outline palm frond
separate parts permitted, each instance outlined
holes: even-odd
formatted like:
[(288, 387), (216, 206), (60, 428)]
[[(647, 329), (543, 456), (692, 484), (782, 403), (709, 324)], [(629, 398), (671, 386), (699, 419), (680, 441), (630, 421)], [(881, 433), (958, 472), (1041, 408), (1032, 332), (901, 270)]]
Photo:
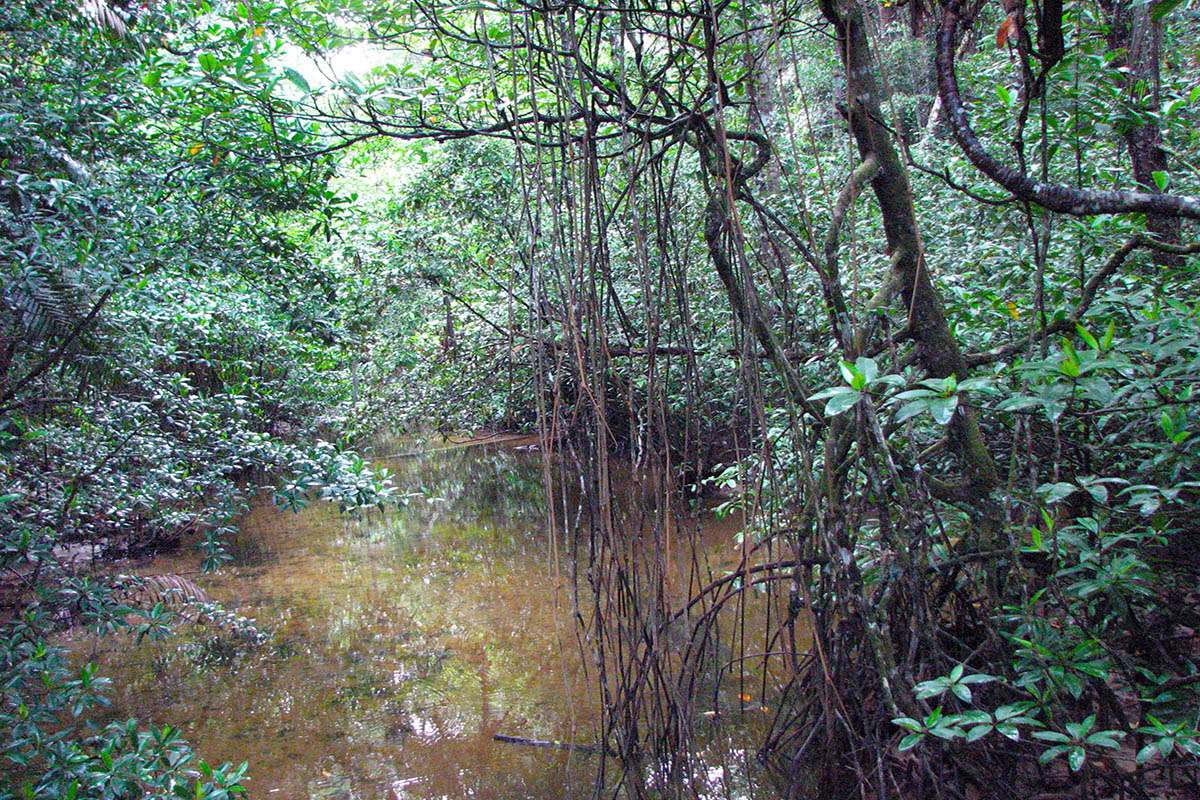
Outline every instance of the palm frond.
[(127, 37), (129, 32), (126, 24), (116, 11), (104, 0), (79, 0), (79, 11), (88, 20), (99, 27), (110, 31), (120, 37)]
[(192, 581), (178, 574), (159, 574), (142, 576), (123, 576), (120, 582), (126, 602), (132, 606), (142, 608), (151, 608), (161, 603), (165, 607), (177, 610), (205, 604), (212, 604), (216, 602), (210, 594)]

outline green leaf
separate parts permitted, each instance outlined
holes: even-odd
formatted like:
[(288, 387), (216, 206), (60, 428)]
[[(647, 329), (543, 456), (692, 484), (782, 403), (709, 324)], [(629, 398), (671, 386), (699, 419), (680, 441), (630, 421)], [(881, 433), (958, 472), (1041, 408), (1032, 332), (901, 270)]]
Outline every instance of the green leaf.
[(1094, 724), (1096, 720), (1096, 715), (1092, 714), (1079, 722), (1067, 722), (1065, 726), (1068, 732), (1074, 737), (1079, 738), (1089, 730)]
[(299, 88), (306, 93), (311, 93), (311, 89), (307, 80), (300, 72), (293, 68), (284, 66), (283, 71), (285, 76), (294, 84)]
[(1159, 0), (1153, 7), (1151, 13), (1152, 20), (1159, 21), (1176, 8), (1182, 4), (1185, 0)]
[(853, 388), (860, 391), (866, 387), (866, 379), (864, 374), (848, 362), (843, 360), (839, 362), (839, 367), (844, 380)]
[(366, 87), (358, 76), (351, 72), (347, 72), (342, 77), (342, 85), (355, 94), (361, 95), (366, 93)]
[(915, 746), (924, 738), (924, 734), (920, 733), (912, 733), (902, 738), (897, 748), (901, 751), (909, 750)]
[(1089, 744), (1113, 749), (1117, 749), (1121, 746), (1119, 740), (1123, 736), (1123, 732), (1110, 730), (1108, 731), (1102, 731), (1092, 734), (1085, 739), (1086, 743)]
[(1146, 745), (1137, 752), (1135, 759), (1138, 764), (1143, 763), (1159, 755), (1166, 755), (1162, 751), (1160, 745), (1165, 741), (1169, 746), (1171, 742), (1170, 738), (1165, 738)]
[(831, 398), (826, 404), (825, 409), (825, 414), (830, 417), (837, 416), (855, 406), (861, 398), (861, 393), (857, 391), (847, 391)]
[(856, 392), (848, 386), (838, 386), (825, 389), (815, 393), (808, 398), (813, 401), (822, 400), (845, 394), (852, 394)]
[(957, 387), (959, 391), (980, 391), (994, 394), (998, 391), (995, 385), (996, 382), (994, 378), (982, 376), (969, 379), (959, 382)]
[(1078, 771), (1084, 764), (1086, 757), (1085, 751), (1081, 747), (1077, 747), (1070, 750), (1068, 754), (1068, 763), (1073, 771)]
[(1044, 551), (1045, 547), (1043, 542), (1042, 533), (1040, 529), (1034, 526), (1031, 530), (1032, 550), (1040, 552), (1040, 551)]
[(995, 676), (983, 674), (969, 674), (960, 679), (960, 682), (964, 684), (974, 684), (991, 682), (996, 680)]
[(919, 699), (925, 699), (943, 694), (947, 690), (948, 686), (944, 679), (936, 679), (938, 680), (927, 681), (917, 684), (916, 688), (916, 697)]
[(929, 401), (929, 407), (935, 421), (941, 425), (946, 425), (951, 421), (958, 406), (958, 395), (948, 397), (943, 397), (935, 398)]
[(1155, 184), (1160, 191), (1165, 191), (1169, 181), (1167, 173), (1162, 171), (1152, 171), (1152, 178)]
[(1040, 398), (1044, 409), (1049, 420), (1053, 422), (1061, 418), (1066, 409), (1066, 404), (1063, 397), (1054, 392), (1044, 392)]
[(1174, 424), (1174, 420), (1170, 412), (1165, 409), (1161, 414), (1159, 424), (1159, 426), (1167, 438), (1172, 438), (1175, 432)]
[(1027, 395), (1017, 395), (1006, 399), (997, 404), (996, 408), (1000, 411), (1008, 411), (1021, 410), (1033, 407), (1039, 404), (1039, 398)]
[(899, 393), (892, 398), (892, 401), (898, 402), (902, 400), (931, 398), (939, 395), (939, 393), (929, 389), (911, 389)]
[(1020, 733), (1018, 728), (1010, 724), (996, 725), (997, 732), (1009, 739), (1013, 741), (1020, 741)]
[(929, 729), (929, 733), (939, 738), (948, 740), (965, 736), (958, 728), (944, 727), (940, 726)]
[(1045, 764), (1056, 758), (1068, 749), (1067, 747), (1059, 745), (1047, 749), (1040, 754), (1038, 759), (1039, 763)]
[(967, 742), (973, 742), (981, 738), (991, 732), (993, 729), (992, 725), (988, 724), (982, 724), (974, 727), (969, 730), (966, 737)]
[(1051, 484), (1043, 484), (1037, 487), (1038, 493), (1044, 493), (1046, 504), (1055, 504), (1075, 493), (1079, 489), (1076, 485), (1065, 482), (1059, 482)]
[(1100, 346), (1099, 343), (1094, 336), (1087, 331), (1083, 326), (1076, 322), (1076, 332), (1085, 343), (1091, 348), (1095, 350), (1100, 350)]
[(920, 414), (928, 409), (928, 401), (924, 400), (918, 400), (907, 404), (901, 407), (897, 412), (895, 416), (895, 422), (900, 423), (904, 422)]
[[(865, 382), (869, 384), (875, 380), (878, 375), (878, 366), (874, 360), (866, 357), (858, 357), (855, 362), (855, 369), (865, 378)], [(862, 389), (862, 387), (854, 387)]]

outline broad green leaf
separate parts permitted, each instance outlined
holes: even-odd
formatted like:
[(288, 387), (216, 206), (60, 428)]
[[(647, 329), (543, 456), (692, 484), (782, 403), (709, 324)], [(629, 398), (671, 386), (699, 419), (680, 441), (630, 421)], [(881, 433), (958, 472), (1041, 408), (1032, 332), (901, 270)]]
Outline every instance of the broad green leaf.
[(300, 72), (293, 68), (284, 66), (283, 71), (285, 76), (294, 84), (305, 93), (311, 93), (311, 89), (307, 80)]
[(1085, 741), (1089, 744), (1114, 749), (1121, 747), (1119, 740), (1123, 735), (1123, 732), (1117, 731), (1100, 731), (1087, 737)]
[(1059, 482), (1051, 484), (1043, 484), (1038, 487), (1038, 492), (1044, 494), (1045, 503), (1054, 504), (1075, 493), (1078, 489), (1077, 485), (1067, 482)]
[(911, 389), (897, 394), (893, 399), (895, 401), (917, 398), (926, 398), (938, 396), (938, 392), (928, 389)]
[(966, 739), (969, 742), (973, 742), (985, 736), (993, 730), (992, 726), (988, 724), (984, 724), (982, 725), (978, 725), (972, 728), (967, 732)]
[(828, 400), (825, 407), (825, 412), (828, 417), (836, 416), (852, 408), (857, 404), (861, 397), (861, 393), (857, 391), (849, 391), (833, 397)]
[(995, 681), (997, 677), (984, 674), (970, 674), (961, 678), (959, 682), (966, 684), (975, 684), (991, 682)]
[(1031, 535), (1032, 549), (1035, 551), (1040, 552), (1045, 550), (1042, 533), (1040, 529), (1034, 526), (1031, 530)]
[(1137, 763), (1143, 763), (1159, 755), (1165, 755), (1160, 746), (1163, 742), (1167, 742), (1170, 746), (1170, 738), (1164, 738), (1148, 744), (1141, 748), (1136, 755), (1135, 759)]
[(997, 732), (1009, 739), (1013, 741), (1020, 741), (1020, 732), (1018, 728), (1010, 724), (1002, 724), (996, 726)]
[(1101, 342), (1105, 351), (1111, 349), (1115, 334), (1115, 321), (1110, 321)]
[(856, 394), (855, 390), (846, 386), (837, 386), (824, 389), (811, 395), (809, 399), (814, 401), (827, 399), (836, 396), (846, 394)]
[[(866, 357), (858, 357), (855, 362), (855, 368), (865, 379), (868, 384), (874, 381), (878, 374), (878, 366), (874, 360)], [(862, 387), (855, 387), (861, 389)]]
[(1066, 405), (1065, 398), (1056, 392), (1047, 391), (1043, 393), (1041, 399), (1043, 407), (1049, 420), (1053, 422), (1061, 418), (1066, 409)]
[(972, 378), (959, 382), (957, 387), (958, 391), (965, 391), (988, 392), (994, 393), (997, 391), (995, 378), (981, 377)]
[(932, 697), (939, 696), (947, 690), (948, 685), (944, 679), (936, 679), (934, 680), (922, 682), (915, 686), (917, 699), (926, 699)]
[(1185, 0), (1159, 0), (1159, 2), (1155, 3), (1151, 11), (1151, 18), (1155, 21), (1160, 21), (1167, 15), (1182, 4)]
[(866, 382), (865, 376), (853, 365), (843, 360), (839, 362), (839, 367), (844, 380), (853, 388), (860, 391), (865, 388)]
[(1026, 395), (1019, 395), (1005, 399), (995, 407), (1000, 411), (1012, 411), (1021, 410), (1033, 407), (1039, 404), (1039, 398)]
[(1095, 350), (1100, 350), (1099, 342), (1080, 324), (1076, 322), (1076, 332), (1084, 342), (1088, 344), (1089, 347)]
[(895, 422), (900, 423), (904, 422), (920, 414), (928, 409), (928, 401), (923, 400), (919, 400), (907, 404), (901, 407), (897, 412), (895, 416)]
[(949, 397), (942, 397), (934, 398), (929, 401), (929, 407), (935, 422), (941, 425), (947, 425), (952, 419), (957, 408), (959, 400), (957, 395)]
[(943, 727), (935, 727), (927, 731), (931, 734), (942, 739), (948, 740), (965, 736), (965, 734), (957, 728)]

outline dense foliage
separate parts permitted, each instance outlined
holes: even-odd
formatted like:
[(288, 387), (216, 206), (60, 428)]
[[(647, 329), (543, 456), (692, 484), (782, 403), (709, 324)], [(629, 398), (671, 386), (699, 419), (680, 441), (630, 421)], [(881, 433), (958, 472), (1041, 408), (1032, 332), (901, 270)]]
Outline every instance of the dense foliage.
[[(151, 551), (200, 532), (202, 565), (212, 570), (228, 558), (223, 539), (247, 491), (267, 470), (280, 470), (307, 494), (333, 486), (326, 494), (347, 504), (377, 502), (378, 480), (369, 472), (353, 498), (354, 464), (334, 452), (297, 450), (291, 442), (339, 432), (335, 411), (344, 391), (328, 349), (335, 337), (328, 278), (308, 256), (305, 241), (313, 224), (332, 215), (327, 163), (316, 157), (289, 162), (287, 153), (312, 146), (304, 128), (263, 128), (272, 110), (271, 80), (255, 37), (216, 20), (206, 29), (194, 25), (201, 8), (109, 10), (94, 20), (69, 3), (7, 3), (0, 14), (0, 167), (2, 296), (0, 318), (0, 444), (5, 482), (0, 519), (7, 624), (2, 639), (4, 797), (229, 796), (245, 770), (199, 764), (171, 727), (142, 729), (132, 720), (92, 731), (71, 721), (105, 697), (93, 666), (73, 666), (54, 634), (73, 624), (100, 631), (130, 628), (128, 599), (112, 581), (87, 576), (90, 559)], [(222, 55), (222, 80), (208, 80), (196, 60), (176, 55), (199, 42)], [(137, 629), (138, 637), (163, 634), (172, 613), (160, 611)]]
[[(1166, 796), (1200, 781), (1196, 386), (1200, 373), (1196, 222), (1200, 217), (1200, 37), (1188, 2), (808, 3), (669, 2), (634, 4), (267, 2), (126, 5), (28, 0), (0, 10), (0, 279), (0, 460), (7, 476), (0, 566), (23, 595), (5, 635), (3, 715), (14, 797), (238, 792), (239, 769), (196, 767), (172, 730), (123, 725), (89, 733), (66, 722), (102, 696), (91, 666), (73, 674), (50, 636), (68, 624), (120, 627), (124, 609), (110, 584), (88, 578), (70, 562), (82, 550), (141, 551), (198, 530), (211, 568), (247, 489), (272, 471), (280, 505), (297, 507), (317, 493), (353, 509), (388, 500), (385, 484), (360, 458), (323, 443), (381, 426), (538, 428), (582, 469), (589, 540), (577, 593), (585, 637), (605, 672), (603, 740), (628, 796), (686, 795), (701, 676), (756, 681), (778, 711), (760, 751), (786, 796), (945, 796), (1076, 790), (1080, 796)], [(750, 515), (741, 568), (682, 598), (667, 592), (671, 536), (693, 500), (715, 486)], [(776, 620), (768, 638), (721, 657), (710, 643), (756, 603)], [(613, 504), (611, 477), (618, 456), (660, 491), (640, 510)], [(812, 628), (812, 651), (797, 644), (796, 626)]]

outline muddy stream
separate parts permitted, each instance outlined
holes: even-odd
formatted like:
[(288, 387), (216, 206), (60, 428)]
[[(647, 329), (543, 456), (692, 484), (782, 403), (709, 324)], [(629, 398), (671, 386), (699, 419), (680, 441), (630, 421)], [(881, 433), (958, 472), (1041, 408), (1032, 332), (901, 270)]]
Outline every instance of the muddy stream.
[[(597, 694), (584, 665), (572, 612), (572, 594), (562, 545), (551, 548), (540, 456), (522, 441), (457, 447), (381, 461), (402, 491), (418, 493), (405, 509), (354, 519), (323, 503), (296, 513), (278, 509), (265, 497), (248, 510), (229, 549), (235, 561), (215, 575), (201, 575), (190, 548), (135, 566), (140, 574), (182, 574), (264, 632), (264, 643), (254, 646), (211, 624), (183, 625), (178, 635), (137, 646), (123, 636), (76, 642), (78, 657), (94, 659), (113, 681), (112, 704), (102, 721), (130, 718), (179, 727), (206, 762), (250, 762), (249, 797), (283, 800), (454, 798), (563, 800), (594, 797), (598, 755), (580, 749), (526, 746), (494, 740), (497, 734), (550, 742), (594, 743), (598, 719)], [(709, 725), (697, 797), (746, 798), (766, 796), (748, 753), (751, 723)], [(709, 561), (732, 559), (739, 521), (706, 513), (699, 520)]]

